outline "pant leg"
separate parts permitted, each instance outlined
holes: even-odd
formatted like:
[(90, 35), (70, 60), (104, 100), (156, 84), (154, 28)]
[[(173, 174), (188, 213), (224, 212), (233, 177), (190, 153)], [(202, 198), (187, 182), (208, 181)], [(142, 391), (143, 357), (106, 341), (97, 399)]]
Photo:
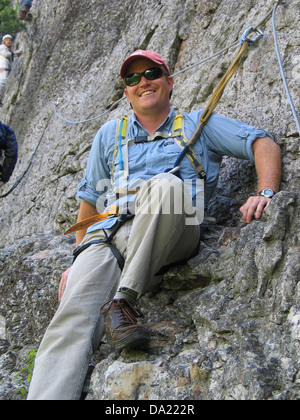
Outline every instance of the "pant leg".
[[(97, 344), (101, 338), (104, 330), (102, 317), (99, 317), (99, 309), (105, 302), (113, 297), (119, 285), (121, 274), (117, 261), (107, 246), (100, 244), (87, 248), (77, 259), (69, 276), (66, 290), (59, 308), (50, 325), (39, 348), (29, 392), (28, 399), (56, 400), (71, 399), (79, 399), (84, 382), (89, 362), (94, 350), (93, 343)], [(162, 266), (188, 258), (197, 246), (200, 235), (200, 230), (196, 219), (190, 217), (188, 225), (186, 214), (193, 214), (191, 197), (181, 181), (172, 175), (162, 174), (154, 179), (166, 181), (159, 185), (150, 180), (142, 189), (138, 198), (136, 216), (122, 227), (114, 238), (114, 243), (126, 259), (120, 287), (127, 287), (142, 293), (153, 288), (153, 277)], [(87, 235), (82, 243), (101, 238), (102, 233), (99, 231), (93, 234)]]
[(176, 176), (169, 174), (160, 174), (145, 184), (139, 193), (136, 203), (136, 213), (128, 241), (126, 260), (119, 287), (130, 288), (141, 294), (152, 289), (155, 284), (154, 276), (163, 266), (190, 258), (200, 241), (200, 229), (192, 203), (192, 199), (183, 182)]
[(121, 273), (116, 260), (109, 248), (101, 243), (91, 246), (78, 256), (69, 275), (67, 286), (60, 305), (41, 342), (36, 359), (28, 396), (29, 400), (75, 400), (80, 398), (90, 360), (95, 348), (101, 339), (104, 331), (104, 324), (99, 311), (101, 307), (105, 302), (113, 297), (116, 292)]

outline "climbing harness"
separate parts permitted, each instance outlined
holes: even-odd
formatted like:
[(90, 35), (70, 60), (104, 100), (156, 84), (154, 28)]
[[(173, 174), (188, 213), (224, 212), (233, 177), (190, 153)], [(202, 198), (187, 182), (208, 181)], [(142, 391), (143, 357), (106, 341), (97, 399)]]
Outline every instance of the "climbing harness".
[[(188, 142), (184, 133), (184, 119), (182, 115), (175, 116), (174, 131), (175, 133), (178, 132), (178, 135), (174, 138), (177, 144), (182, 150), (182, 154), (186, 155), (193, 167), (196, 173), (201, 180), (206, 180), (206, 174), (202, 165), (200, 161), (197, 157), (192, 147), (193, 146), (188, 147)], [(179, 172), (179, 163), (177, 159), (172, 169), (165, 171), (167, 172), (175, 174)]]
[(119, 210), (118, 206), (111, 206), (106, 213), (102, 213), (83, 220), (82, 222), (77, 223), (70, 228), (65, 232), (65, 235), (67, 235), (75, 232), (89, 227), (95, 223), (102, 221), (110, 217), (114, 217), (118, 215), (119, 214)]
[(114, 237), (118, 231), (126, 222), (134, 217), (134, 215), (128, 214), (120, 214), (117, 222), (113, 230), (109, 236), (103, 228), (104, 234), (105, 232), (106, 238), (104, 239), (100, 239), (91, 241), (83, 245), (78, 246), (73, 253), (74, 258), (73, 263), (82, 252), (94, 244), (98, 244), (102, 243), (108, 246), (117, 260), (117, 262), (121, 271), (123, 270), (125, 263), (125, 259), (117, 248), (111, 243)]
[[(122, 117), (117, 125), (116, 139), (112, 165), (112, 180), (115, 169), (116, 156), (119, 155), (119, 159), (118, 161), (120, 170), (123, 174), (123, 179), (128, 180), (129, 176), (128, 147), (131, 146), (142, 143), (147, 143), (167, 139), (174, 139), (174, 140), (181, 150), (185, 150), (186, 144), (188, 143), (184, 131), (184, 119), (182, 115), (176, 115), (174, 121), (173, 129), (171, 133), (156, 132), (153, 136), (141, 136), (130, 139), (127, 138), (128, 134), (128, 117)], [(203, 167), (192, 148), (190, 147), (185, 152), (199, 178), (204, 180), (206, 177)], [(175, 173), (173, 168), (164, 172), (168, 172)]]

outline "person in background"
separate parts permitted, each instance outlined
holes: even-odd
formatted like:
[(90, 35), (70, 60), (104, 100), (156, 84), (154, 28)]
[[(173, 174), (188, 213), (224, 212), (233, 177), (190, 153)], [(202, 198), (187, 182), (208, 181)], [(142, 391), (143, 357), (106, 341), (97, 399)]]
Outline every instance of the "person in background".
[(12, 68), (12, 64), (14, 60), (15, 55), (19, 56), (23, 53), (19, 50), (12, 52), (12, 44), (13, 40), (11, 35), (7, 34), (2, 38), (2, 45), (0, 45), (0, 106), (2, 106), (2, 102), (4, 95), (6, 86), (7, 78)]
[(19, 19), (22, 20), (31, 21), (32, 19), (32, 15), (30, 12), (30, 10), (32, 6), (32, 0), (23, 0), (20, 11), (19, 15)]
[(4, 185), (4, 184), (8, 182), (12, 174), (16, 164), (18, 156), (18, 146), (17, 142), (16, 137), (13, 131), (9, 126), (4, 124), (0, 121), (0, 160), (4, 156), (4, 160), (2, 166), (0, 163), (0, 187)]

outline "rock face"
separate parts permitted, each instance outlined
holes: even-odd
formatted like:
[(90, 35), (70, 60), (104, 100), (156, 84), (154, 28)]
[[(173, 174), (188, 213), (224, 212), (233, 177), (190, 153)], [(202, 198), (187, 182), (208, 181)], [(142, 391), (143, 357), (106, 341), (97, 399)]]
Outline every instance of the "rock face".
[[(165, 274), (159, 291), (142, 297), (140, 306), (153, 337), (148, 352), (124, 351), (117, 355), (109, 345), (103, 344), (95, 356), (96, 366), (87, 399), (300, 399), (300, 296), (299, 281), (300, 259), (299, 136), (284, 90), (274, 49), (270, 14), (274, 1), (178, 0), (117, 1), (85, 0), (77, 4), (68, 0), (63, 2), (46, 0), (33, 6), (34, 19), (26, 32), (18, 35), (14, 45), (23, 49), (24, 55), (15, 61), (13, 70), (9, 77), (1, 121), (10, 125), (15, 131), (20, 147), (19, 159), (12, 183), (20, 177), (33, 157), (30, 169), (15, 190), (0, 202), (0, 399), (20, 399), (20, 380), (28, 375), (26, 358), (31, 350), (37, 347), (57, 307), (57, 291), (61, 273), (72, 263), (73, 237), (63, 237), (64, 230), (75, 221), (77, 212), (76, 187), (82, 177), (94, 134), (104, 122), (132, 112), (125, 100), (108, 114), (81, 124), (71, 124), (58, 117), (53, 108), (67, 120), (80, 121), (99, 116), (123, 94), (118, 71), (127, 54), (138, 48), (154, 49), (164, 55), (174, 74), (233, 44), (249, 26), (261, 24), (265, 37), (247, 52), (247, 56), (227, 88), (217, 112), (268, 130), (281, 146), (283, 158), (282, 191), (273, 199), (268, 211), (261, 221), (245, 226), (241, 223), (238, 209), (248, 196), (255, 193), (256, 179), (253, 165), (230, 158), (224, 158), (218, 189), (209, 206), (210, 213), (218, 223), (205, 229), (205, 240), (198, 255), (184, 266), (174, 268)], [(239, 48), (237, 44), (221, 55), (176, 76), (172, 105), (178, 112), (202, 108)], [(276, 18), (281, 53), (295, 107), (299, 111), (300, 60), (298, 28), (300, 3), (296, 0), (278, 7)]]

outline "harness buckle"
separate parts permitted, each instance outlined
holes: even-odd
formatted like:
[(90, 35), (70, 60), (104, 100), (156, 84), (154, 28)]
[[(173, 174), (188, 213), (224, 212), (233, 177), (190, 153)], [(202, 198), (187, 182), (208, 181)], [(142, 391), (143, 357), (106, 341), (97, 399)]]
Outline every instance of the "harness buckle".
[(119, 207), (116, 205), (111, 205), (108, 210), (108, 215), (107, 217), (109, 218), (117, 216), (119, 213)]
[[(245, 31), (241, 39), (240, 40), (241, 45), (245, 44), (244, 43), (244, 42), (248, 42), (249, 44), (253, 44), (255, 43), (264, 36), (264, 32), (259, 28), (254, 28), (256, 27), (252, 26)], [(258, 34), (252, 39), (248, 38), (248, 36), (251, 32), (255, 32)]]
[(200, 174), (201, 175), (200, 178), (204, 180), (206, 180), (207, 177), (205, 171), (201, 171)]
[(175, 174), (180, 171), (180, 166), (177, 166), (171, 169), (168, 169), (165, 171), (166, 173)]
[(135, 137), (134, 139), (134, 143), (137, 144), (143, 143), (147, 142), (148, 138), (147, 136), (138, 136), (140, 137)]

